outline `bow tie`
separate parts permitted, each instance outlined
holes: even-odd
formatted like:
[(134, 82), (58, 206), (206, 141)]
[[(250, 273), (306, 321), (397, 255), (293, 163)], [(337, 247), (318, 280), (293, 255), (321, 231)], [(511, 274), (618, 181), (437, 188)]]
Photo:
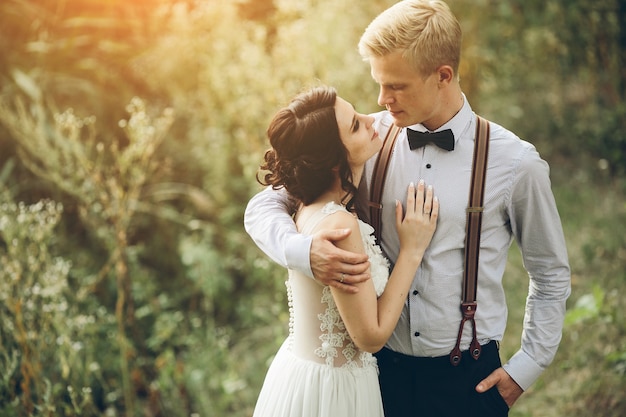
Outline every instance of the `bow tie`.
[(424, 146), (429, 143), (432, 143), (445, 150), (450, 151), (454, 150), (454, 136), (452, 130), (448, 129), (441, 131), (432, 133), (428, 132), (419, 132), (407, 128), (407, 133), (410, 149), (413, 150)]

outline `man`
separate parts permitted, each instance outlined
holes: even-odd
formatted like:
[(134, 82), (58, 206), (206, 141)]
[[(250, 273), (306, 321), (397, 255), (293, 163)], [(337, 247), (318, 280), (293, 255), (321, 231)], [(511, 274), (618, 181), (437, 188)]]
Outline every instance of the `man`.
[[(552, 361), (560, 341), (566, 300), (570, 292), (570, 274), (563, 232), (550, 184), (548, 167), (533, 146), (497, 124), (491, 123), (478, 275), (476, 330), (483, 352), (476, 361), (465, 352), (458, 367), (451, 364), (449, 354), (455, 345), (462, 316), (460, 310), (464, 261), (465, 227), (476, 123), (476, 118), (460, 87), (458, 73), (461, 45), (461, 30), (458, 21), (442, 1), (404, 0), (387, 9), (368, 26), (359, 43), (360, 54), (370, 63), (372, 77), (380, 86), (378, 102), (388, 110), (375, 114), (381, 138), (393, 123), (402, 128), (389, 163), (382, 199), (382, 225), (381, 246), (393, 264), (398, 254), (399, 244), (393, 225), (393, 201), (402, 196), (409, 182), (421, 179), (433, 185), (440, 202), (438, 228), (419, 268), (399, 322), (386, 347), (377, 354), (385, 413), (389, 417), (412, 416), (502, 416)], [(367, 279), (367, 260), (338, 249), (331, 242), (344, 238), (346, 231), (334, 230), (308, 237), (297, 234), (287, 210), (288, 202), (285, 193), (268, 189), (255, 196), (247, 206), (245, 222), (248, 233), (267, 254), (281, 265), (304, 271), (324, 284), (353, 291), (351, 284)], [(517, 240), (530, 281), (520, 350), (502, 366), (497, 348), (506, 327), (507, 309), (502, 281), (509, 247), (513, 239)], [(411, 149), (408, 137), (409, 130), (424, 132), (452, 131), (454, 150), (447, 150), (431, 144)], [(367, 219), (366, 207), (374, 162), (369, 160), (359, 194), (360, 213)], [(472, 337), (469, 322), (463, 332), (461, 348), (467, 352)]]

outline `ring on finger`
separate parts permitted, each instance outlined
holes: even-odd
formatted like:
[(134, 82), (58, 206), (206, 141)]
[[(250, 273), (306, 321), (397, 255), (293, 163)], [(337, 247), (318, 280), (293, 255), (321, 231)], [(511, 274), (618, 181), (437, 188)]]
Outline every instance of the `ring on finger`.
[(343, 273), (341, 274), (340, 283), (343, 283), (345, 278), (345, 274)]

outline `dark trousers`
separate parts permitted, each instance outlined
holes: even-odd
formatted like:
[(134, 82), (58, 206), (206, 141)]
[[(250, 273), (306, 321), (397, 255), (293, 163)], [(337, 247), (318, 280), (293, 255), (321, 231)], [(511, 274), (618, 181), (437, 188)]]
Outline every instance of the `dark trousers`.
[(501, 366), (497, 343), (493, 341), (483, 346), (480, 358), (475, 361), (467, 352), (463, 352), (461, 363), (456, 367), (451, 365), (448, 356), (432, 358), (413, 357), (397, 353), (385, 348), (376, 354), (379, 367), (379, 378), (381, 387), (385, 417), (499, 417), (508, 415), (508, 407), (495, 386), (485, 393), (480, 394), (475, 391), (475, 386), (493, 371)]

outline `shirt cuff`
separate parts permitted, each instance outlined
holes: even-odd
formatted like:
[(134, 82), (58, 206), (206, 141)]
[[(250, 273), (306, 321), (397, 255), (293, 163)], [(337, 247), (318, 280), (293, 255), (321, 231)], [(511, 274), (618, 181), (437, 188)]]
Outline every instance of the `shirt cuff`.
[(527, 354), (524, 351), (520, 350), (503, 366), (504, 369), (519, 386), (525, 391), (536, 381), (544, 370), (545, 369), (540, 366)]
[(314, 278), (310, 264), (310, 249), (312, 241), (312, 236), (308, 236), (300, 234), (295, 234), (286, 241), (285, 254), (288, 268), (301, 272), (312, 278)]

